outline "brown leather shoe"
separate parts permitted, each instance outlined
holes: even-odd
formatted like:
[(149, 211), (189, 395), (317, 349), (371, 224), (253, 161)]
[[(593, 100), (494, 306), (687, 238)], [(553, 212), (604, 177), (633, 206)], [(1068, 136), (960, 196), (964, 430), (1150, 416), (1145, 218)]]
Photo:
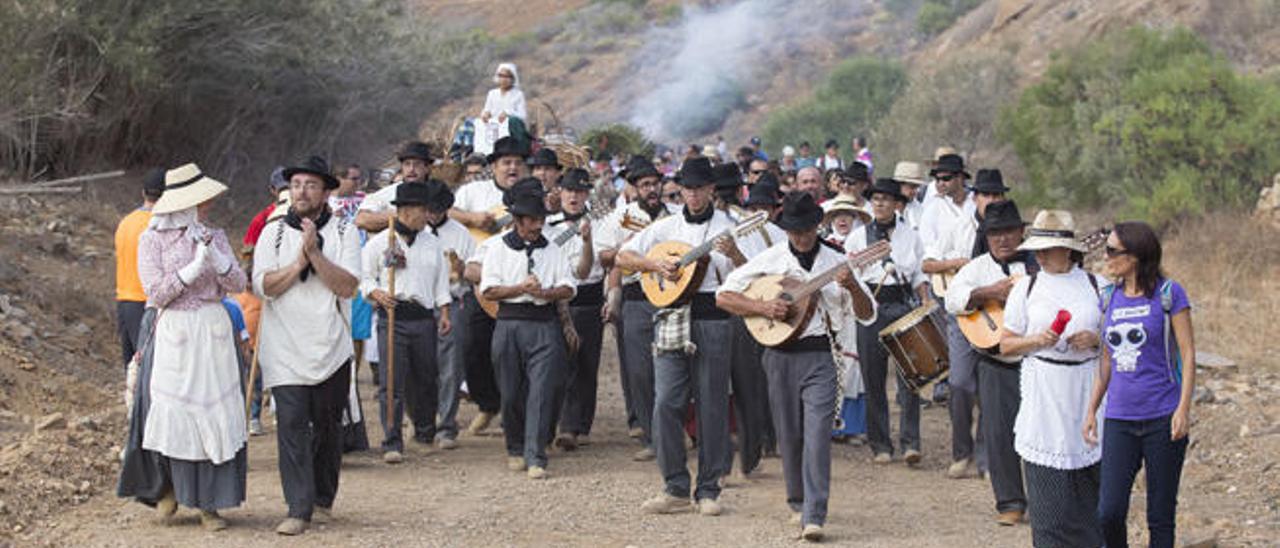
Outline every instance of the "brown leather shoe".
[(997, 524), (1004, 526), (1014, 526), (1023, 520), (1024, 516), (1024, 511), (1020, 510), (1013, 510), (999, 513), (996, 519)]

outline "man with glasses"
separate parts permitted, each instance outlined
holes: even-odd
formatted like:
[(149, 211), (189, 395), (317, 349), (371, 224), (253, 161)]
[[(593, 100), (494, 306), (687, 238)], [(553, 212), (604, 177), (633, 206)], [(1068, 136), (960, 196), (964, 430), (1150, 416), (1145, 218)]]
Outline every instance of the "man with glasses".
[(757, 157), (750, 162), (746, 179), (748, 185), (754, 185), (764, 173), (768, 173), (768, 162)]
[(601, 225), (596, 241), (602, 265), (617, 272), (610, 275), (612, 285), (608, 294), (605, 316), (614, 320), (617, 330), (618, 351), (631, 436), (640, 440), (643, 447), (632, 456), (635, 461), (650, 461), (656, 457), (652, 447), (652, 423), (655, 396), (653, 358), (651, 346), (653, 341), (653, 316), (657, 311), (644, 296), (639, 283), (639, 275), (614, 267), (618, 249), (644, 227), (679, 210), (667, 203), (662, 196), (662, 176), (649, 160), (641, 156), (633, 156), (622, 173), (629, 185), (635, 189), (636, 199)]

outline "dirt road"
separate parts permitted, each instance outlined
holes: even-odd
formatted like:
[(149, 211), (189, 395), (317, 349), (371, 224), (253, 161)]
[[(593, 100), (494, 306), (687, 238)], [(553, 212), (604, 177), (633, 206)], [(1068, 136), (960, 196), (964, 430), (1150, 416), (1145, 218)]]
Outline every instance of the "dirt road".
[[(789, 526), (779, 459), (767, 459), (748, 485), (725, 490), (722, 499), (728, 512), (720, 517), (642, 515), (637, 507), (662, 487), (655, 462), (635, 463), (628, 458), (639, 446), (626, 436), (615, 360), (606, 352), (598, 417), (592, 445), (573, 452), (552, 452), (548, 480), (539, 482), (506, 470), (500, 436), (463, 437), (458, 450), (444, 452), (411, 443), (404, 465), (383, 465), (375, 451), (351, 456), (346, 460), (333, 524), (316, 527), (299, 539), (281, 539), (272, 530), (285, 511), (276, 465), (275, 439), (270, 435), (251, 439), (248, 502), (241, 508), (224, 513), (233, 526), (220, 534), (203, 532), (193, 511), (183, 511), (178, 525), (159, 526), (148, 507), (103, 495), (55, 519), (30, 540), (39, 543), (86, 546), (203, 546), (214, 543), (241, 547), (287, 545), (329, 546), (516, 545), (633, 546), (787, 546), (796, 544), (796, 528)], [(899, 463), (887, 466), (871, 465), (867, 448), (837, 444), (833, 452), (833, 481), (828, 530), (832, 544), (852, 546), (1028, 546), (1028, 527), (1002, 528), (992, 523), (993, 505), (989, 484), (980, 480), (949, 480), (943, 477), (949, 454), (945, 409), (935, 407), (924, 411), (925, 461), (918, 470)], [(365, 376), (361, 386), (367, 412), (376, 411)], [(464, 405), (464, 418), (469, 419), (474, 407)]]

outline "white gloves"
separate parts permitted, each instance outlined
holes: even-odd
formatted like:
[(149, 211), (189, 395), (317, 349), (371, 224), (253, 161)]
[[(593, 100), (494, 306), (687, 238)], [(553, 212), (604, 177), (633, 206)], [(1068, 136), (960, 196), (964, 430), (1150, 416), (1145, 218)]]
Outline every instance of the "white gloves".
[(192, 284), (208, 265), (210, 252), (209, 248), (207, 244), (202, 243), (197, 245), (195, 255), (190, 263), (180, 269), (177, 274), (180, 280), (186, 285)]

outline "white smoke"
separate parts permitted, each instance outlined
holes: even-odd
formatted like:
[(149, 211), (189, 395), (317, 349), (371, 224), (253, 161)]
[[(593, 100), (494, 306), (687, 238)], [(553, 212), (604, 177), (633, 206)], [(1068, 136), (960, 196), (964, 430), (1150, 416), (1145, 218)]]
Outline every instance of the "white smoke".
[(641, 90), (625, 117), (654, 140), (666, 142), (711, 134), (719, 130), (729, 116), (747, 106), (747, 96), (770, 77), (781, 62), (806, 63), (790, 55), (806, 40), (813, 40), (815, 34), (847, 27), (848, 18), (868, 15), (869, 0), (743, 0), (708, 8), (686, 4), (681, 22), (673, 26), (654, 27), (646, 33), (643, 45), (632, 62), (631, 77), (624, 82), (628, 89)]

